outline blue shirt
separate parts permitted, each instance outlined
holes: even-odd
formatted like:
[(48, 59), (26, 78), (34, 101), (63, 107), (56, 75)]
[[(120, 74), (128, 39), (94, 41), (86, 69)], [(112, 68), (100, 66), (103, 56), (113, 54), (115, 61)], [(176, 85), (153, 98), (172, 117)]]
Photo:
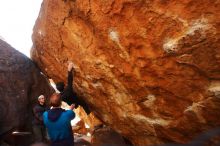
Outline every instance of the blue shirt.
[(64, 110), (60, 108), (56, 108), (58, 109), (52, 109), (43, 113), (43, 120), (46, 127), (48, 131), (49, 136), (52, 141), (54, 141), (66, 139), (73, 139), (73, 134), (71, 124), (71, 120), (75, 117), (75, 113), (71, 110)]

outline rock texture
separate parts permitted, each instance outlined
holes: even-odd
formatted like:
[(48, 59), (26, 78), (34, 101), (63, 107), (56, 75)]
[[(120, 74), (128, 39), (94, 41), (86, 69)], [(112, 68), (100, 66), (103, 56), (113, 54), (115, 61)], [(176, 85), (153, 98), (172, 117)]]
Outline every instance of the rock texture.
[(1, 83), (0, 90), (0, 136), (7, 132), (12, 130), (19, 129), (22, 131), (30, 131), (31, 126), (32, 108), (33, 104), (37, 101), (37, 97), (41, 94), (48, 96), (52, 90), (44, 76), (40, 72), (40, 71), (29, 58), (19, 52), (13, 48), (4, 41), (0, 40), (0, 85)]
[(144, 145), (170, 142), (185, 143), (197, 136), (201, 132), (220, 126), (220, 100), (219, 96), (220, 86), (220, 0), (186, 0), (182, 1), (178, 0), (83, 0), (64, 0), (44, 0), (42, 6), (39, 16), (34, 27), (32, 57), (46, 75), (56, 81), (66, 80), (67, 61), (74, 61), (76, 73), (75, 75), (74, 86), (78, 94), (82, 96), (94, 111), (95, 115), (112, 128), (126, 137), (136, 145)]
[(83, 120), (81, 121), (85, 123), (83, 124), (87, 124), (89, 129), (92, 130), (97, 126), (104, 124), (93, 114), (95, 113), (89, 113), (91, 114), (87, 115), (83, 108), (80, 106), (75, 110), (75, 113)]
[(89, 131), (85, 126), (85, 125), (84, 121), (81, 120), (75, 124), (72, 128), (74, 133), (86, 135), (88, 131), (89, 133)]
[(91, 141), (92, 146), (109, 146), (107, 145), (112, 146), (128, 146), (125, 142), (122, 136), (110, 128), (108, 127), (103, 127), (99, 129), (97, 129), (95, 130), (92, 136)]

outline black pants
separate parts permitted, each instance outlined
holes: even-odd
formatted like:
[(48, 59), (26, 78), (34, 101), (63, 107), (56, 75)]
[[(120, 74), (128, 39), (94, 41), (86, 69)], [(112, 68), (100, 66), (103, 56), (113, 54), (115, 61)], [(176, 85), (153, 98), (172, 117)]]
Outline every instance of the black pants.
[(42, 125), (33, 125), (33, 132), (35, 140), (35, 142), (41, 142), (45, 140), (46, 138), (46, 128)]

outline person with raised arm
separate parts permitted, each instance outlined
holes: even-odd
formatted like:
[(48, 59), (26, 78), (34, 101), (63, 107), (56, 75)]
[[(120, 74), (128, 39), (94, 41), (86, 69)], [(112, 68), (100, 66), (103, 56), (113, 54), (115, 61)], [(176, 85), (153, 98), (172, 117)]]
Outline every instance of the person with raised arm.
[(74, 93), (73, 86), (73, 76), (75, 72), (73, 68), (74, 64), (71, 62), (69, 62), (68, 67), (68, 72), (67, 85), (65, 88), (65, 84), (62, 82), (60, 82), (56, 83), (56, 87), (59, 92), (60, 92), (62, 100), (68, 104), (68, 105), (75, 104), (75, 108), (79, 107), (77, 106), (80, 105), (84, 109), (87, 114), (87, 116), (91, 112), (88, 106), (83, 99), (79, 98), (76, 93), (75, 91)]

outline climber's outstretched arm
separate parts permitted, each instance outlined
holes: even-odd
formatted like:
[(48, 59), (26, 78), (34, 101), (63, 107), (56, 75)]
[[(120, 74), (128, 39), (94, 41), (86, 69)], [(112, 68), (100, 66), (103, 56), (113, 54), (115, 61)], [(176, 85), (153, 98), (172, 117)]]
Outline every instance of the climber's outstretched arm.
[(69, 63), (68, 66), (68, 77), (67, 81), (68, 79), (67, 88), (72, 90), (73, 80), (73, 63)]

